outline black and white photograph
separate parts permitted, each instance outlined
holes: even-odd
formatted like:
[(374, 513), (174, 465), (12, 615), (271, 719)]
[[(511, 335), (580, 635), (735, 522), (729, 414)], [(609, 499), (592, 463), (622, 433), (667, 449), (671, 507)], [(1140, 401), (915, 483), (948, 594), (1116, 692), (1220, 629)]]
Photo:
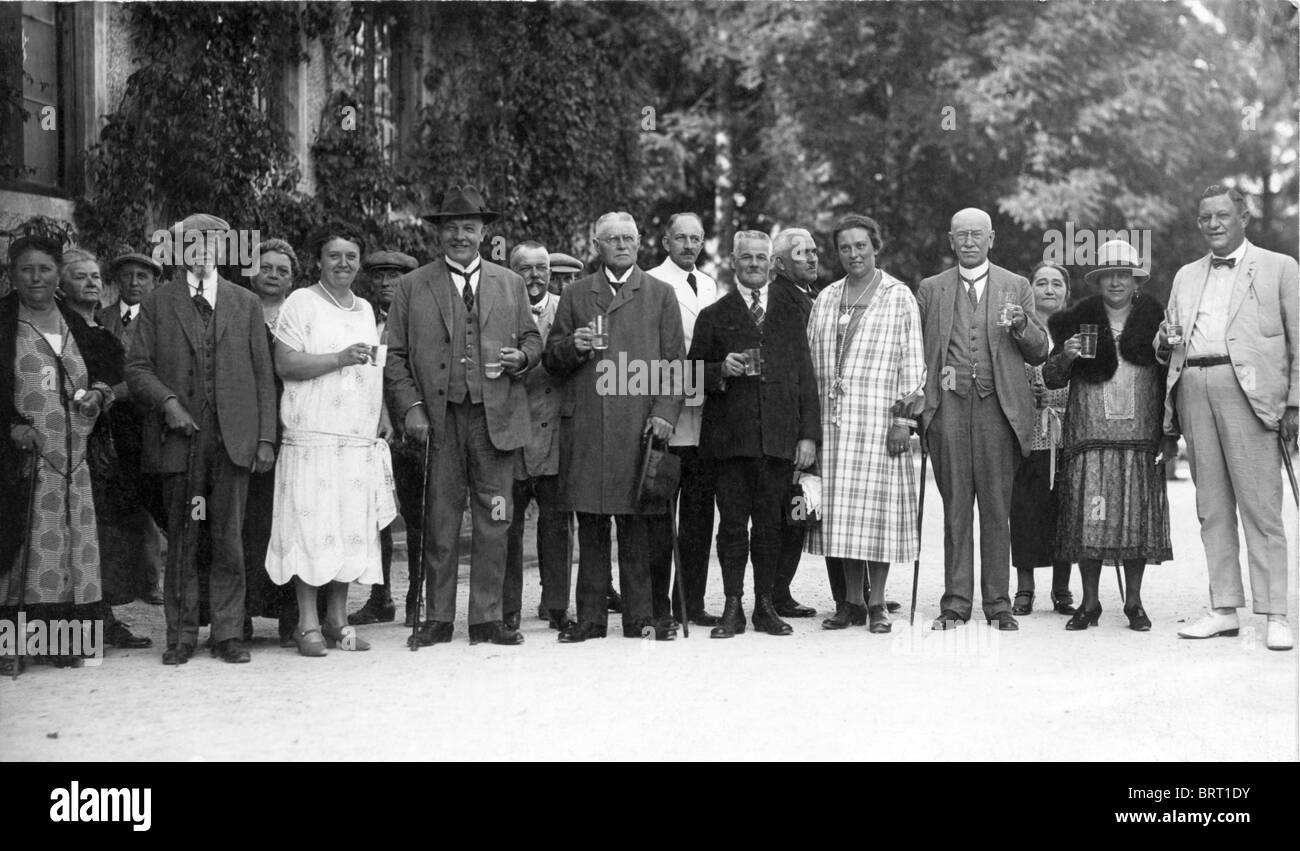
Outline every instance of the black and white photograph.
[[(1300, 761), (1296, 454), (1300, 399), (1300, 5), (1294, 0), (1075, 0), (527, 2), (2, 2), (0, 13), (0, 762), (141, 766), (130, 783), (46, 768), (19, 823), (126, 822), (145, 832), (179, 816), (153, 763), (545, 763), (844, 762), (996, 772), (999, 805), (1014, 825), (1061, 831), (1075, 786), (1092, 796), (1068, 823), (1175, 822), (1235, 837), (1283, 788), (1232, 780), (1213, 765)], [(1088, 788), (1077, 763), (1202, 764), (1167, 781), (1111, 767), (1107, 786)], [(1029, 764), (1072, 763), (1056, 793), (1034, 787), (1059, 774), (1013, 776)]]

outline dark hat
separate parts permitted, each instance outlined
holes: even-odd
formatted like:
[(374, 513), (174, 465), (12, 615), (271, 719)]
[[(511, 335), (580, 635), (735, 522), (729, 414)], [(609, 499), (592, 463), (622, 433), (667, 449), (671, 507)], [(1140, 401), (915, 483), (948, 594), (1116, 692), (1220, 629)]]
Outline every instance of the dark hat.
[(583, 270), (583, 264), (575, 258), (567, 254), (556, 252), (549, 253), (549, 263), (551, 272), (570, 273), (581, 273)]
[(108, 265), (108, 276), (115, 276), (122, 265), (133, 263), (148, 269), (158, 276), (163, 274), (163, 267), (148, 255), (134, 252), (130, 252), (115, 257)]
[(365, 257), (362, 262), (363, 269), (367, 271), (378, 269), (393, 268), (408, 272), (417, 268), (419, 264), (412, 256), (396, 251), (375, 251)]
[(446, 219), (458, 218), (479, 217), (485, 225), (501, 217), (499, 213), (488, 210), (478, 189), (471, 185), (450, 187), (444, 195), (439, 210), (421, 215), (425, 220), (437, 224)]
[(230, 225), (221, 218), (205, 213), (196, 213), (188, 216), (176, 225), (183, 232), (197, 231), (202, 232), (218, 232), (223, 233), (230, 230)]

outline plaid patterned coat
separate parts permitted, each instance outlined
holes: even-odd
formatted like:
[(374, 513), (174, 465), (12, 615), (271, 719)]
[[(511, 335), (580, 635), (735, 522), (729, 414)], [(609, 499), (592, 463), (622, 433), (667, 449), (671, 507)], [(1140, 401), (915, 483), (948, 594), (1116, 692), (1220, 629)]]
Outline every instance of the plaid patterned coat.
[(887, 562), (912, 562), (918, 551), (916, 519), (917, 485), (911, 450), (893, 458), (885, 447), (894, 404), (906, 398), (920, 399), (926, 379), (920, 317), (914, 297), (904, 283), (885, 273), (844, 356), (843, 378), (844, 390), (838, 401), (839, 425), (833, 423), (837, 404), (831, 394), (835, 377), (836, 333), (844, 280), (837, 281), (821, 292), (814, 303), (808, 327), (812, 356), (822, 398), (823, 436), (819, 459), (823, 483), (820, 525), (809, 528), (806, 550), (812, 554)]

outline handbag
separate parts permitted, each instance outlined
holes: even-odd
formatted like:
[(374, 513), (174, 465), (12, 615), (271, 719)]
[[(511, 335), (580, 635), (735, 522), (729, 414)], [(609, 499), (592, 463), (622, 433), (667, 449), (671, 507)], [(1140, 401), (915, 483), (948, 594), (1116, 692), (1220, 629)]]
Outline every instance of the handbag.
[[(643, 438), (642, 455), (636, 490), (636, 502), (639, 511), (657, 510), (666, 504), (676, 492), (680, 479), (681, 462), (679, 457), (667, 451), (666, 443), (656, 440), (651, 432)], [(655, 447), (656, 442), (660, 443), (662, 448)]]

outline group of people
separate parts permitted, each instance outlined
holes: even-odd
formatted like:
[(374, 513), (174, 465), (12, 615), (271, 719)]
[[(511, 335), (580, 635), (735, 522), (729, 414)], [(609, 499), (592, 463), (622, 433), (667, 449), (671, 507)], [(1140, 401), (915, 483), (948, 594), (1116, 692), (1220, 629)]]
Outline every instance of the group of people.
[[(107, 265), (121, 298), (97, 311), (102, 286), (96, 257), (38, 237), (15, 239), (8, 252), (14, 292), (0, 300), (0, 409), (11, 429), (2, 453), (0, 561), (0, 617), (103, 619), (116, 647), (149, 646), (113, 618), (110, 606), (140, 596), (166, 606), (165, 665), (186, 663), (207, 620), (213, 655), (246, 663), (253, 616), (279, 616), (281, 644), (308, 656), (370, 649), (355, 627), (396, 619), (390, 584), (394, 519), (404, 522), (411, 580), (404, 607), (416, 643), (427, 646), (454, 640), (461, 524), (468, 500), (471, 544), (467, 616), (470, 643), (521, 644), (524, 509), (535, 500), (543, 616), (565, 644), (605, 637), (609, 610), (621, 610), (624, 636), (670, 640), (685, 621), (727, 640), (747, 630), (787, 636), (789, 619), (815, 616), (789, 590), (803, 552), (825, 556), (835, 610), (822, 627), (888, 633), (896, 605), (884, 595), (890, 566), (920, 557), (913, 433), (943, 499), (944, 591), (934, 629), (952, 629), (970, 620), (975, 602), (975, 505), (979, 503), (979, 599), (984, 620), (1004, 631), (1035, 609), (1035, 569), (1052, 567), (1051, 602), (1073, 632), (1099, 626), (1103, 564), (1123, 565), (1123, 609), (1132, 630), (1152, 628), (1141, 593), (1145, 565), (1172, 559), (1164, 469), (1185, 437), (1209, 570), (1211, 611), (1179, 632), (1186, 639), (1236, 635), (1244, 603), (1235, 515), (1245, 528), (1254, 612), (1268, 616), (1267, 647), (1290, 650), (1280, 456), (1297, 434), (1297, 261), (1249, 244), (1243, 196), (1216, 184), (1199, 198), (1197, 222), (1210, 252), (1177, 272), (1167, 308), (1142, 289), (1150, 273), (1132, 244), (1106, 242), (1085, 278), (1093, 294), (1070, 304), (1071, 270), (1041, 262), (1027, 279), (989, 261), (995, 235), (988, 214), (968, 208), (953, 216), (948, 237), (958, 264), (910, 288), (880, 267), (885, 245), (879, 224), (863, 214), (842, 217), (831, 234), (845, 276), (820, 290), (818, 246), (807, 229), (736, 232), (730, 256), (736, 284), (726, 290), (696, 265), (706, 240), (700, 216), (681, 212), (667, 223), (660, 266), (639, 268), (640, 231), (630, 214), (612, 211), (595, 221), (595, 271), (532, 240), (515, 245), (504, 268), (479, 253), (495, 218), (475, 187), (452, 187), (426, 219), (436, 226), (442, 257), (423, 265), (399, 251), (373, 250), (350, 228), (326, 229), (309, 248), (318, 280), (302, 288), (296, 251), (278, 238), (260, 243), (258, 271), (247, 289), (218, 276), (215, 246), (229, 225), (198, 213), (178, 225), (207, 246), (168, 282), (152, 257), (128, 253)], [(704, 607), (716, 506), (724, 604), (718, 615)], [(350, 582), (372, 585), (364, 607), (345, 612)], [(576, 618), (568, 613), (576, 520)], [(619, 594), (612, 589), (611, 533), (618, 537)], [(655, 486), (651, 460), (680, 473)], [(1083, 581), (1077, 608), (1068, 583), (1075, 563)], [(162, 589), (156, 583), (162, 530), (167, 553)], [(752, 595), (746, 615), (745, 573), (752, 564)]]

